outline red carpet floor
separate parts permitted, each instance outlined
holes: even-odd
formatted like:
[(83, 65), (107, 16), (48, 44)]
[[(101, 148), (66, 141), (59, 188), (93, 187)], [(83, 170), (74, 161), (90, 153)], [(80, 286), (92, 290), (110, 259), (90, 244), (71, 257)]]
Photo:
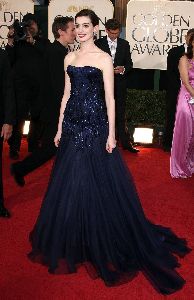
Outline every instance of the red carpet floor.
[[(156, 300), (163, 299), (190, 300), (194, 299), (194, 251), (181, 260), (181, 267), (179, 271), (187, 282), (183, 289), (175, 294), (167, 297), (158, 294), (140, 272), (133, 281), (118, 287), (107, 288), (100, 279), (92, 280), (87, 273), (83, 266), (81, 267), (76, 274), (68, 275), (50, 275), (45, 267), (40, 265), (31, 263), (26, 256), (30, 249), (28, 238), (29, 233), (33, 226), (37, 217), (43, 195), (48, 181), (52, 163), (51, 161), (46, 164), (26, 177), (26, 186), (22, 188), (16, 186), (9, 173), (9, 166), (10, 162), (6, 147), (4, 153), (4, 183), (5, 189), (6, 205), (12, 213), (12, 217), (8, 220), (0, 219), (0, 300), (105, 300)], [(146, 214), (153, 222), (171, 227), (179, 236), (187, 238), (190, 247), (194, 249), (194, 176), (190, 179), (171, 179), (169, 172), (169, 154), (159, 149), (146, 148), (142, 148), (138, 155), (124, 152), (123, 154), (128, 165), (133, 174), (141, 199)], [(23, 143), (21, 158), (26, 154), (26, 143)]]

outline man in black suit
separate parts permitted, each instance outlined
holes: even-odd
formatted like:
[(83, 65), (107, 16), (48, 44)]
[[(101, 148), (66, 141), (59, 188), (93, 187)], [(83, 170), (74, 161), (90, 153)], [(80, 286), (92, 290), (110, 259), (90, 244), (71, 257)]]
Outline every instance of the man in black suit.
[[(178, 95), (180, 88), (181, 84), (180, 75), (178, 67), (180, 58), (183, 56), (186, 51), (186, 47), (183, 45), (172, 48), (172, 49), (169, 50), (167, 58), (167, 82), (166, 103), (166, 123), (163, 144), (163, 149), (166, 151), (170, 151), (172, 145), (173, 133), (174, 126), (175, 120), (176, 108)], [(186, 44), (188, 44), (189, 40), (191, 34), (194, 33), (194, 29), (189, 29), (185, 37)]]
[(54, 144), (54, 138), (57, 132), (59, 114), (61, 101), (64, 93), (64, 59), (68, 52), (68, 44), (74, 43), (75, 37), (75, 29), (74, 22), (72, 17), (56, 17), (52, 26), (52, 29), (55, 39), (53, 43), (49, 45), (46, 51), (44, 61), (45, 65), (44, 82), (44, 100), (43, 108), (41, 112), (42, 129), (42, 133), (40, 137), (41, 146), (30, 155), (23, 160), (12, 164), (11, 171), (17, 184), (21, 186), (25, 185), (24, 176), (43, 164), (54, 156), (56, 152), (56, 148)]
[(0, 48), (0, 133), (1, 131), (0, 140), (0, 217), (9, 217), (10, 215), (8, 211), (4, 206), (3, 184), (2, 175), (2, 156), (3, 142), (7, 141), (10, 137), (12, 133), (12, 124), (14, 123), (15, 115), (15, 105), (13, 87), (12, 85), (13, 83), (11, 76), (11, 68), (9, 64), (9, 60), (5, 51)]
[(10, 158), (14, 159), (18, 159), (24, 123), (30, 116), (30, 130), (28, 136), (28, 149), (30, 152), (38, 146), (39, 134), (39, 120), (42, 103), (42, 83), (44, 74), (43, 73), (43, 58), (46, 48), (49, 43), (48, 39), (42, 37), (39, 28), (38, 22), (34, 14), (29, 13), (24, 16), (22, 21), (26, 24), (23, 30), (18, 20), (16, 20), (10, 28), (8, 36), (8, 43), (6, 47), (13, 70), (15, 95), (16, 99), (16, 124), (14, 127), (12, 136), (9, 141), (10, 149)]
[(114, 83), (115, 89), (114, 93), (115, 99), (116, 121), (116, 126), (117, 138), (120, 142), (123, 148), (133, 153), (139, 152), (139, 150), (133, 147), (129, 140), (129, 136), (126, 131), (125, 122), (125, 110), (126, 106), (127, 86), (127, 76), (131, 69), (133, 65), (130, 52), (130, 48), (129, 44), (126, 40), (119, 38), (121, 25), (116, 19), (108, 19), (105, 25), (107, 36), (99, 39), (95, 41), (95, 44), (101, 49), (111, 55), (113, 61), (114, 67)]

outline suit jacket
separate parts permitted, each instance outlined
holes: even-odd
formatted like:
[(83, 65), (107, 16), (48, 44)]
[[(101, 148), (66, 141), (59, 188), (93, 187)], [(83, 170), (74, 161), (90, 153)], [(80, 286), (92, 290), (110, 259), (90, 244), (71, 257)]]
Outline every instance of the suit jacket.
[(27, 118), (30, 110), (31, 117), (36, 118), (40, 116), (40, 112), (42, 108), (43, 103), (42, 94), (42, 85), (44, 80), (44, 76), (43, 60), (46, 48), (50, 42), (46, 39), (37, 37), (35, 39), (35, 44), (33, 45), (28, 42), (24, 40), (19, 41), (15, 43), (13, 47), (8, 46), (7, 44), (6, 49), (9, 57), (13, 72), (14, 86), (16, 98), (17, 114), (17, 118), (20, 119)]
[(0, 48), (0, 125), (5, 124), (13, 124), (15, 120), (15, 103), (13, 87), (13, 83), (10, 64), (9, 65), (9, 60), (6, 52)]
[[(130, 49), (129, 43), (126, 40), (119, 38), (117, 40), (117, 45), (114, 62), (114, 67), (119, 66), (124, 66), (125, 70), (125, 71), (124, 75), (117, 74), (115, 77), (121, 79), (126, 79), (127, 77), (127, 75), (132, 68), (133, 67), (133, 63), (131, 58)], [(111, 55), (111, 54), (108, 43), (107, 37), (103, 37), (95, 41), (96, 46), (98, 47), (102, 50), (106, 52)]]
[(176, 99), (174, 99), (175, 102), (181, 85), (180, 74), (178, 68), (179, 61), (182, 56), (184, 55), (185, 51), (185, 49), (183, 45), (172, 48), (172, 49), (169, 50), (167, 58), (167, 92), (171, 98), (172, 97)]
[(58, 121), (61, 102), (64, 92), (65, 75), (64, 70), (64, 59), (68, 52), (67, 48), (65, 48), (59, 41), (55, 41), (48, 46), (45, 55), (45, 69), (44, 92), (44, 102), (43, 109), (41, 113), (41, 119), (44, 121), (49, 121), (51, 120), (55, 122)]
[(32, 75), (35, 76), (40, 69), (41, 64), (42, 66), (42, 61), (45, 51), (46, 47), (49, 45), (50, 41), (47, 39), (40, 37), (35, 37), (35, 44), (33, 45), (30, 43), (24, 40), (19, 41), (15, 43), (13, 47), (12, 47), (7, 44), (5, 48), (8, 54), (10, 60), (11, 66), (15, 67), (14, 68), (15, 76), (19, 77), (23, 75), (24, 72), (30, 75), (34, 72), (36, 73)]

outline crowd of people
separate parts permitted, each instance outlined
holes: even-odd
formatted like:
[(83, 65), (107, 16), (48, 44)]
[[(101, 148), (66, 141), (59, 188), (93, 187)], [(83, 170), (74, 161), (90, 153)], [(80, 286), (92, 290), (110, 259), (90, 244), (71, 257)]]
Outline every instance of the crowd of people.
[[(5, 51), (0, 50), (0, 70), (1, 82), (0, 91), (2, 95), (1, 138), (0, 217), (9, 217), (10, 215), (4, 205), (2, 179), (2, 141), (8, 141), (10, 148), (10, 158), (18, 160), (19, 156), (23, 125), (26, 118), (30, 118), (31, 125), (28, 140), (28, 150), (30, 154), (23, 160), (11, 164), (11, 173), (17, 184), (21, 187), (25, 185), (25, 176), (51, 158), (56, 154), (55, 162), (39, 216), (30, 237), (32, 248), (29, 258), (34, 261), (42, 259), (42, 263), (48, 265), (50, 273), (55, 273), (64, 261), (68, 273), (75, 272), (78, 264), (85, 263), (91, 265), (96, 276), (100, 276), (108, 286), (114, 285), (141, 270), (160, 293), (169, 294), (181, 289), (185, 281), (174, 269), (179, 265), (173, 254), (182, 256), (190, 251), (185, 240), (179, 238), (168, 228), (152, 224), (145, 216), (139, 200), (133, 180), (119, 152), (117, 141), (126, 150), (132, 153), (138, 153), (138, 149), (134, 148), (125, 126), (125, 113), (127, 82), (127, 76), (133, 67), (129, 44), (126, 40), (119, 38), (121, 27), (116, 19), (108, 19), (105, 25), (107, 36), (93, 42), (99, 26), (99, 18), (93, 10), (83, 9), (74, 18), (57, 16), (51, 26), (55, 40), (53, 44), (41, 36), (38, 23), (34, 15), (28, 13), (24, 18), (26, 25), (26, 37), (16, 38), (16, 27), (12, 26), (9, 31), (8, 44)], [(194, 86), (194, 34), (191, 30), (187, 36), (188, 49), (177, 62), (182, 83), (179, 95), (171, 155), (171, 176), (176, 177), (189, 177), (194, 171), (194, 117)], [(75, 38), (80, 42), (80, 49), (68, 53), (68, 45), (74, 42)]]
[[(64, 90), (64, 59), (69, 50), (68, 45), (73, 44), (76, 39), (74, 21), (72, 17), (56, 17), (52, 26), (52, 31), (55, 39), (52, 44), (47, 38), (42, 37), (40, 27), (34, 14), (28, 13), (23, 18), (22, 23), (26, 24), (25, 30), (22, 34), (17, 21), (10, 27), (8, 35), (8, 42), (5, 50), (8, 56), (11, 67), (12, 82), (15, 105), (15, 116), (12, 134), (8, 141), (10, 158), (18, 161), (11, 164), (11, 172), (17, 184), (21, 187), (25, 185), (25, 176), (50, 159), (56, 154), (56, 148), (53, 142), (57, 129), (58, 119), (60, 104)], [(126, 129), (125, 122), (125, 114), (127, 83), (127, 77), (132, 67), (129, 43), (123, 39), (119, 38), (121, 27), (118, 21), (114, 19), (109, 19), (106, 25), (107, 38), (103, 38), (96, 41), (96, 45), (111, 56), (114, 66), (115, 89), (117, 130), (117, 139), (121, 144), (123, 148), (135, 154), (140, 151), (132, 145), (132, 139)], [(24, 122), (29, 119), (30, 121), (30, 127), (27, 139), (28, 143), (28, 150), (29, 154), (23, 160), (19, 160), (20, 149), (23, 132)], [(5, 208), (2, 208), (1, 216), (8, 215), (8, 210), (5, 214)]]
[[(7, 64), (2, 64), (1, 73), (4, 79), (2, 82), (1, 92), (3, 96), (1, 106), (1, 124), (11, 124), (13, 129), (11, 137), (8, 138), (6, 133), (4, 140), (8, 140), (10, 158), (15, 160), (19, 158), (19, 153), (23, 131), (23, 126), (26, 119), (30, 119), (30, 130), (28, 136), (28, 150), (30, 153), (23, 161), (17, 162), (11, 165), (11, 173), (14, 177), (16, 183), (20, 186), (24, 186), (25, 183), (24, 176), (54, 156), (56, 151), (56, 148), (53, 141), (57, 130), (58, 117), (60, 105), (64, 90), (64, 59), (68, 51), (67, 47), (69, 43), (73, 43), (75, 38), (73, 18), (65, 17), (57, 17), (53, 23), (53, 32), (55, 39), (54, 43), (50, 43), (49, 40), (42, 37), (36, 17), (33, 14), (29, 13), (24, 16), (23, 21), (26, 24), (25, 31), (19, 30), (16, 22), (10, 27), (8, 35), (8, 42), (5, 51), (1, 51), (7, 61)], [(1, 169), (1, 189), (0, 216), (5, 217), (10, 215), (8, 211), (4, 206), (3, 201), (2, 168)], [(6, 117), (12, 113), (12, 120), (8, 122)], [(2, 126), (2, 138), (4, 134), (3, 129), (8, 127)]]

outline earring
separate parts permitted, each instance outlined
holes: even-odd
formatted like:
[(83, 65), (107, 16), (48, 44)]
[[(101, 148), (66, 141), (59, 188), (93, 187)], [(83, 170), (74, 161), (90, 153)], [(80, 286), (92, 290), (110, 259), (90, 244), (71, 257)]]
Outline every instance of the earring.
[(97, 38), (97, 32), (94, 31), (93, 34), (93, 39), (96, 40)]

